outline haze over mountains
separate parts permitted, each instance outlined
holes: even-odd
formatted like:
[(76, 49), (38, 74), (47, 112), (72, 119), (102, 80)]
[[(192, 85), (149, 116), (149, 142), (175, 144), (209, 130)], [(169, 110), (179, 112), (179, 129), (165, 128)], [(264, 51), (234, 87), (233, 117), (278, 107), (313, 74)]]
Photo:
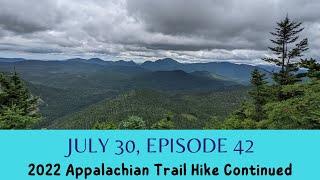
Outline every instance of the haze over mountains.
[[(1, 66), (9, 68), (14, 65), (19, 72), (19, 69), (27, 71), (29, 69), (38, 67), (40, 71), (40, 65), (43, 70), (53, 68), (63, 68), (59, 70), (63, 72), (63, 69), (68, 69), (70, 73), (81, 70), (87, 66), (88, 70), (93, 69), (97, 70), (105, 68), (105, 69), (118, 67), (119, 70), (128, 71), (141, 71), (139, 72), (148, 71), (154, 72), (157, 71), (170, 71), (181, 70), (186, 73), (201, 72), (206, 73), (211, 75), (211, 78), (214, 78), (222, 80), (231, 81), (242, 84), (249, 84), (250, 74), (254, 68), (258, 68), (265, 72), (264, 68), (270, 70), (274, 67), (264, 66), (255, 66), (243, 64), (235, 64), (227, 62), (220, 62), (198, 63), (180, 63), (177, 61), (170, 58), (160, 59), (154, 62), (150, 61), (147, 61), (141, 64), (138, 64), (132, 61), (126, 61), (122, 60), (118, 61), (105, 61), (99, 58), (85, 59), (77, 58), (58, 61), (50, 61), (28, 60), (21, 58), (0, 58)], [(60, 67), (63, 65), (69, 66), (71, 67)], [(71, 66), (76, 66), (72, 69)]]

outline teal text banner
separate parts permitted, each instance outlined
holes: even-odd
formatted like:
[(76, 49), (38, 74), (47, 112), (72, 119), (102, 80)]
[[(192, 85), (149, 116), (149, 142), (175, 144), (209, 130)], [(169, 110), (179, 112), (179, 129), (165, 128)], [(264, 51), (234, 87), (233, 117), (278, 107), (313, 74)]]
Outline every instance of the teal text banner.
[(264, 180), (281, 180), (320, 179), (320, 131), (204, 131), (200, 130), (184, 131), (147, 131), (0, 131), (0, 179), (24, 180), (29, 179), (137, 179), (205, 179)]

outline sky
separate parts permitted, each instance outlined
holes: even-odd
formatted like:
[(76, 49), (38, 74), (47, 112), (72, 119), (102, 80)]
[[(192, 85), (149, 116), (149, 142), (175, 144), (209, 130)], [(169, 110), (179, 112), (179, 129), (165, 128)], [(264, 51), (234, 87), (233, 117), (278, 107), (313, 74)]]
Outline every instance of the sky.
[(173, 58), (186, 63), (198, 62), (227, 61), (250, 64), (261, 64), (261, 58), (271, 55), (267, 47), (271, 45), (269, 40), (271, 36), (269, 32), (273, 31), (275, 24), (288, 14), (291, 19), (302, 22), (305, 29), (300, 37), (308, 37), (310, 50), (306, 53), (306, 57), (320, 58), (320, 0), (200, 0), (68, 0), (0, 0), (0, 57), (21, 57), (31, 59), (55, 60), (78, 57), (85, 58), (99, 57), (106, 60), (132, 60), (139, 62), (167, 57)]

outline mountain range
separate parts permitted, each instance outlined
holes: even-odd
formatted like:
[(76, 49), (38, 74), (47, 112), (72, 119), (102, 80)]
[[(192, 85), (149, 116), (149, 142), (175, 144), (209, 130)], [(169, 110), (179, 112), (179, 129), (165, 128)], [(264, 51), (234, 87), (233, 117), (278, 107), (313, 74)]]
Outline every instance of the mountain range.
[[(92, 125), (97, 120), (101, 121), (102, 115), (107, 119), (121, 120), (124, 116), (137, 114), (145, 118), (156, 120), (166, 113), (174, 113), (178, 119), (193, 119), (202, 118), (201, 123), (191, 127), (200, 127), (212, 116), (224, 117), (240, 104), (246, 93), (250, 78), (250, 74), (253, 69), (258, 68), (262, 71), (266, 71), (259, 67), (248, 65), (223, 62), (197, 63), (192, 64), (182, 63), (169, 58), (161, 59), (154, 62), (149, 61), (139, 64), (132, 61), (105, 61), (98, 58), (86, 59), (77, 58), (73, 59), (51, 61), (33, 60), (27, 60), (22, 58), (14, 59), (0, 58), (0, 72), (10, 73), (15, 70), (24, 80), (33, 94), (39, 96), (42, 103), (40, 109), (45, 119), (38, 127), (63, 128), (71, 128), (77, 126), (71, 122), (75, 122), (80, 113), (83, 119), (82, 125), (76, 128), (89, 128), (88, 124)], [(157, 99), (157, 104), (152, 105), (142, 93), (148, 93), (152, 99)], [(112, 107), (112, 102), (124, 105), (111, 112), (106, 109)], [(144, 115), (141, 109), (146, 109), (150, 112), (159, 112), (157, 116), (152, 117), (152, 114)], [(131, 91), (143, 92), (131, 96)], [(175, 104), (174, 108), (169, 108), (169, 104)], [(93, 119), (90, 123), (84, 120)], [(180, 127), (188, 128), (187, 124)], [(192, 108), (197, 105), (198, 110)], [(100, 114), (99, 119), (96, 114)], [(129, 98), (122, 98), (127, 97), (129, 92)], [(164, 101), (160, 100), (165, 97)]]
[[(146, 71), (150, 71), (154, 72), (159, 71), (172, 71), (181, 70), (187, 73), (202, 72), (209, 74), (213, 77), (222, 80), (230, 81), (245, 85), (249, 84), (250, 74), (253, 69), (257, 68), (264, 72), (268, 74), (270, 73), (272, 67), (268, 66), (255, 66), (243, 64), (237, 64), (226, 62), (219, 62), (197, 63), (180, 63), (177, 61), (170, 58), (160, 59), (156, 61), (147, 61), (141, 64), (138, 64), (132, 61), (126, 61), (122, 60), (118, 61), (105, 61), (99, 58), (84, 59), (80, 58), (69, 59), (57, 61), (50, 61), (28, 60), (21, 58), (0, 58), (1, 67), (2, 66), (14, 65), (17, 68), (21, 67), (26, 69), (31, 68), (37, 66), (48, 66), (41, 69), (45, 69), (57, 67), (61, 67), (62, 70), (67, 68), (60, 66), (73, 66), (77, 67), (68, 69), (72, 72), (79, 70), (79, 66), (83, 66), (86, 70), (86, 65), (90, 65), (92, 69), (92, 67), (96, 66), (95, 69), (111, 68), (118, 67), (127, 67), (127, 70), (131, 71), (135, 69), (142, 68)], [(0, 68), (0, 70), (4, 68)], [(139, 70), (143, 71), (142, 69)]]

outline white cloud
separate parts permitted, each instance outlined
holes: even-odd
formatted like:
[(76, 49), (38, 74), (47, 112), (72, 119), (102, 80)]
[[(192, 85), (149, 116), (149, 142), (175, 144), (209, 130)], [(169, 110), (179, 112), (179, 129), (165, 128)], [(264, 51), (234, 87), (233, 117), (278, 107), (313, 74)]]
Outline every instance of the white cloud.
[(293, 0), (289, 2), (282, 0), (265, 1), (261, 0), (230, 0), (226, 1), (210, 0), (197, 1), (171, 0), (152, 1), (148, 0), (43, 0), (0, 0), (0, 56), (15, 56), (26, 55), (41, 59), (44, 57), (52, 59), (56, 58), (81, 56), (86, 57), (95, 56), (110, 59), (134, 59), (140, 61), (168, 57), (175, 58), (185, 62), (194, 62), (220, 60), (227, 60), (246, 63), (250, 62), (257, 63), (260, 58), (266, 56), (269, 36), (268, 32), (273, 30), (274, 23), (287, 13), (291, 16), (304, 22), (306, 29), (304, 35), (310, 37), (310, 55), (319, 57), (317, 50), (320, 46), (320, 17), (318, 11), (320, 7), (320, 2), (316, 0)]

